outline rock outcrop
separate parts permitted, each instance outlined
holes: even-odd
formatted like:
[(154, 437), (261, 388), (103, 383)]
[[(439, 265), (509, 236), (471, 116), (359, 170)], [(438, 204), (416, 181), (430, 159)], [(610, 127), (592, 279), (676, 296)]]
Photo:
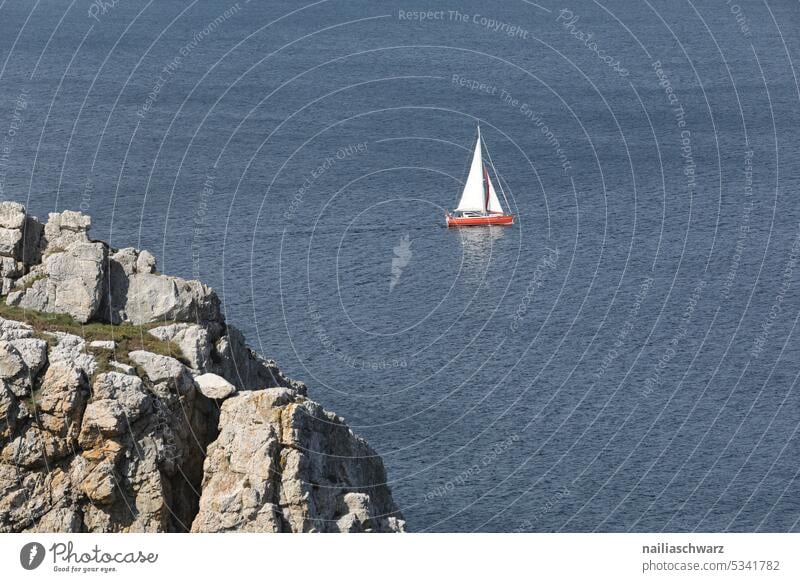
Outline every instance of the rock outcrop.
[(366, 442), (354, 435), (340, 418), (291, 389), (275, 388), (245, 392), (225, 401), (221, 408), (219, 437), (208, 447), (199, 512), (192, 527), (193, 531), (213, 532), (236, 531), (308, 531), (331, 532), (398, 531), (403, 528), (388, 490), (384, 485), (385, 473), (381, 460)]
[[(37, 531), (41, 532), (306, 531), (333, 532), (404, 531), (404, 523), (389, 490), (382, 461), (369, 445), (351, 432), (342, 419), (307, 398), (306, 386), (284, 377), (274, 362), (264, 359), (247, 346), (241, 333), (225, 322), (216, 293), (201, 283), (159, 274), (152, 254), (134, 249), (113, 249), (88, 237), (90, 218), (77, 212), (52, 213), (44, 226), (16, 203), (0, 202), (0, 287), (6, 307), (0, 320), (0, 532)], [(56, 330), (46, 324), (57, 320)]]

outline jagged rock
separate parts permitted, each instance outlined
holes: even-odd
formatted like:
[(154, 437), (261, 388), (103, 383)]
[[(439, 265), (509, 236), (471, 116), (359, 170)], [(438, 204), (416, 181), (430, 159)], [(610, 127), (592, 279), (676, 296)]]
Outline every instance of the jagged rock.
[[(53, 512), (69, 503), (69, 492), (71, 483), (68, 475), (61, 467), (55, 466), (20, 471), (20, 466), (0, 463), (0, 532), (20, 531), (24, 530), (37, 531), (37, 524), (41, 526), (54, 525), (62, 525), (65, 520), (57, 518)], [(39, 531), (57, 531), (49, 529), (40, 529)]]
[(191, 367), (198, 370), (206, 370), (210, 363), (211, 348), (210, 335), (205, 328), (197, 324), (177, 323), (153, 328), (148, 331), (151, 335), (163, 341), (171, 341), (179, 347), (184, 357)]
[(19, 244), (22, 239), (22, 231), (17, 229), (0, 228), (0, 254), (6, 256), (14, 258), (19, 257)]
[(124, 415), (124, 409), (119, 403), (109, 400), (92, 401), (87, 405), (84, 413), (79, 438), (79, 445), (85, 449), (93, 449), (107, 437), (115, 437), (123, 434), (129, 428)]
[(137, 324), (144, 324), (161, 321), (206, 322), (210, 324), (221, 321), (221, 317), (219, 299), (211, 289), (198, 281), (186, 280), (181, 278), (151, 273), (136, 273), (128, 278), (124, 295), (114, 295), (112, 282), (112, 303), (122, 320)]
[(195, 381), (201, 393), (208, 398), (212, 399), (221, 400), (226, 398), (236, 392), (236, 387), (223, 378), (213, 373), (207, 373), (195, 377)]
[(155, 273), (156, 269), (156, 259), (148, 250), (143, 250), (139, 252), (136, 261), (136, 272), (146, 274)]
[(0, 318), (0, 340), (9, 340), (34, 337), (34, 332), (33, 327), (23, 322), (22, 322)]
[(5, 256), (0, 257), (0, 276), (13, 280), (23, 274), (24, 269), (24, 265), (22, 262), (18, 261), (11, 257)]
[(136, 262), (138, 254), (138, 250), (132, 247), (127, 247), (114, 252), (110, 257), (110, 261), (118, 264), (122, 272), (126, 276), (134, 275), (136, 271)]
[(38, 421), (41, 427), (63, 440), (61, 450), (69, 450), (74, 449), (79, 435), (83, 413), (88, 391), (84, 376), (77, 369), (65, 362), (56, 362), (50, 365), (44, 376), (41, 389), (36, 397), (36, 405), (39, 410)]
[(107, 460), (103, 460), (95, 466), (93, 470), (84, 478), (80, 482), (80, 488), (91, 501), (95, 503), (104, 504), (110, 503), (115, 498), (117, 490), (113, 463)]
[(24, 206), (17, 202), (5, 201), (0, 203), (0, 227), (8, 229), (21, 229), (24, 224), (26, 215)]
[(72, 452), (67, 444), (61, 439), (47, 431), (35, 426), (31, 426), (22, 434), (11, 440), (0, 453), (0, 458), (5, 463), (25, 468), (34, 468), (48, 465), (49, 460), (59, 459)]
[(21, 355), (11, 342), (4, 341), (0, 341), (0, 379), (9, 380), (18, 376), (25, 370), (25, 362)]
[(97, 368), (97, 361), (90, 353), (85, 352), (85, 341), (78, 336), (72, 334), (61, 332), (45, 332), (49, 335), (57, 339), (57, 345), (50, 349), (48, 357), (50, 362), (56, 362), (61, 361), (72, 365), (83, 372), (87, 377), (93, 376)]
[(161, 383), (166, 382), (178, 389), (178, 393), (183, 393), (193, 386), (193, 381), (191, 375), (186, 367), (174, 358), (153, 353), (141, 350), (137, 350), (129, 353), (130, 360), (143, 369), (144, 372), (153, 383)]
[(24, 205), (14, 202), (0, 202), (0, 293), (7, 294), (14, 286), (15, 280), (24, 274), (27, 266), (37, 262), (40, 257), (40, 242), (42, 230), (42, 225), (33, 217), (28, 217), (25, 213)]
[(28, 338), (12, 339), (8, 342), (14, 346), (22, 358), (31, 376), (36, 376), (45, 364), (47, 357), (47, 343), (43, 340), (37, 338), (27, 337)]
[(101, 243), (74, 243), (66, 251), (49, 255), (46, 260), (45, 267), (46, 277), (35, 281), (30, 287), (9, 293), (7, 300), (8, 304), (39, 311), (68, 314), (81, 323), (86, 323), (98, 312), (103, 296), (103, 277), (107, 247)]
[(127, 421), (133, 423), (150, 408), (151, 397), (145, 389), (142, 380), (136, 376), (115, 372), (109, 372), (98, 375), (93, 386), (93, 400), (98, 401), (106, 399), (111, 400), (120, 405)]
[(363, 440), (353, 434), (339, 418), (325, 411), (317, 404), (306, 400), (290, 389), (277, 388), (239, 394), (224, 401), (221, 408), (219, 437), (209, 447), (205, 464), (200, 509), (191, 530), (200, 532), (241, 531), (342, 531), (342, 527), (347, 531), (403, 531), (404, 524), (386, 485), (385, 471), (379, 457)]
[(61, 213), (50, 213), (44, 228), (43, 254), (47, 255), (65, 251), (75, 243), (89, 243), (88, 232), (91, 226), (91, 218), (79, 212), (71, 211), (65, 211)]
[(0, 341), (0, 380), (4, 381), (9, 390), (17, 397), (24, 397), (29, 393), (31, 385), (31, 379), (28, 373), (28, 369), (22, 356), (13, 344), (8, 341)]

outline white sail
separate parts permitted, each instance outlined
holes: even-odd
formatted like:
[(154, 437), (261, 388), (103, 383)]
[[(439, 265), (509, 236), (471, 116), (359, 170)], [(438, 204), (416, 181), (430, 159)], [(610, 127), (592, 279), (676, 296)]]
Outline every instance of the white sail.
[(478, 136), (475, 146), (468, 176), (457, 207), (455, 211), (477, 211), (482, 212), (486, 210), (485, 199), (483, 167), (481, 146), (480, 129), (478, 129)]
[(480, 134), (480, 128), (478, 128), (478, 135), (475, 146), (468, 176), (456, 211), (473, 211), (497, 213), (504, 213), (503, 209), (482, 158), (482, 142)]
[(489, 193), (489, 198), (487, 208), (488, 212), (495, 213), (499, 213), (503, 214), (504, 212), (500, 202), (490, 178), (487, 171), (486, 180), (488, 185)]

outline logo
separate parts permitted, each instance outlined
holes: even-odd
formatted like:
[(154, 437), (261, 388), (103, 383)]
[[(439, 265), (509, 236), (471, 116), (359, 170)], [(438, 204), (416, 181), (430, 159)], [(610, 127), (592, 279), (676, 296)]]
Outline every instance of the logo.
[(45, 549), (42, 544), (35, 542), (30, 542), (23, 546), (20, 552), (20, 562), (23, 568), (27, 570), (33, 570), (41, 565), (45, 557)]
[(395, 255), (392, 259), (391, 266), (391, 276), (389, 286), (389, 291), (392, 292), (395, 286), (399, 283), (403, 270), (410, 262), (412, 255), (411, 246), (411, 242), (407, 233), (400, 238), (398, 243), (393, 249)]

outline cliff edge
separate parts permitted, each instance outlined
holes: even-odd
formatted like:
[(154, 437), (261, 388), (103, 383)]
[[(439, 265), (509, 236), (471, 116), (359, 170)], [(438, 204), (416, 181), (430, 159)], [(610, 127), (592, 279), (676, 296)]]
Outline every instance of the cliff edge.
[(78, 212), (51, 213), (44, 225), (14, 201), (0, 204), (0, 532), (226, 532), (400, 532), (406, 526), (388, 488), (381, 458), (338, 417), (307, 398), (306, 386), (284, 377), (274, 362), (263, 358), (247, 346), (241, 333), (225, 321), (216, 292), (202, 283), (157, 273), (153, 254), (132, 248), (116, 249), (88, 237), (91, 218)]

